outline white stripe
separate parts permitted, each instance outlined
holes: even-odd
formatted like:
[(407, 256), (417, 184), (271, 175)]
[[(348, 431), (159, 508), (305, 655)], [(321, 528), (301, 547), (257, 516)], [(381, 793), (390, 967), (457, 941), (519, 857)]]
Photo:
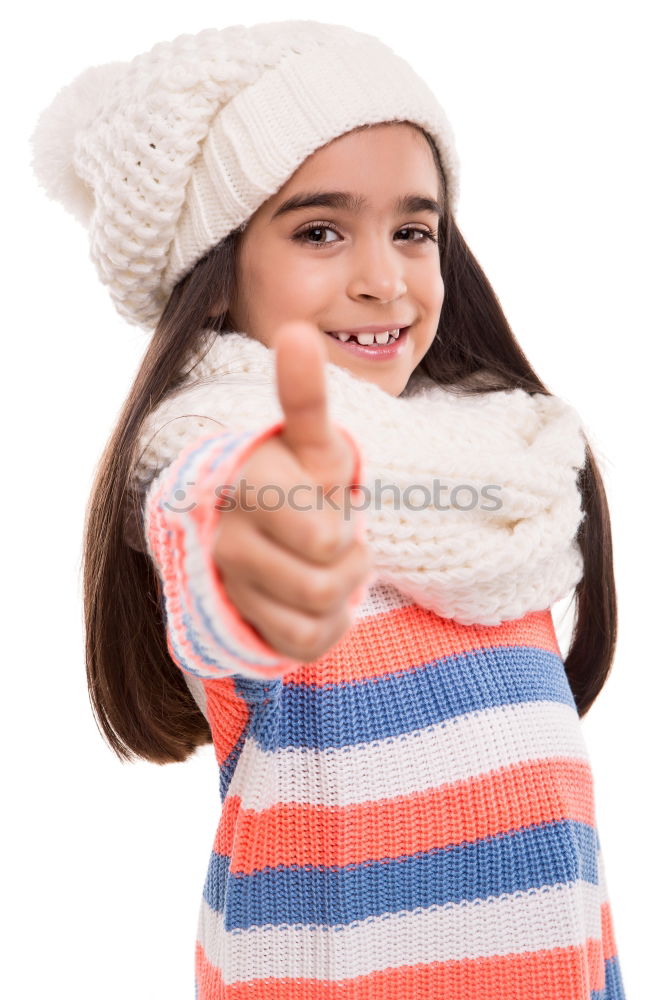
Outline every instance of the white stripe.
[(600, 903), (609, 903), (609, 893), (606, 875), (605, 864), (603, 853), (600, 849), (597, 853), (598, 878), (600, 894)]
[[(207, 656), (220, 666), (209, 668), (193, 663), (179, 642), (175, 631), (171, 631), (171, 641), (180, 657), (197, 677), (212, 679), (218, 678), (221, 673), (233, 673), (260, 680), (266, 680), (266, 674), (261, 670), (262, 665), (274, 666), (282, 657), (278, 654), (270, 658), (256, 652), (249, 652), (231, 630), (225, 627), (221, 619), (214, 593), (222, 586), (216, 581), (212, 581), (204, 560), (195, 523), (184, 513), (181, 523), (184, 535), (186, 581), (178, 581), (179, 594), (188, 587), (199, 600), (205, 612), (233, 654), (241, 663), (233, 659), (218, 646), (212, 643), (209, 633), (197, 630), (197, 640)], [(356, 623), (360, 620), (411, 604), (410, 599), (402, 596), (393, 586), (386, 584), (375, 584), (370, 587), (365, 599), (354, 612), (354, 620), (347, 637)]]
[(507, 705), (462, 715), (404, 735), (340, 748), (310, 749), (288, 747), (274, 751), (263, 751), (252, 736), (247, 738), (227, 793), (240, 796), (242, 809), (259, 811), (286, 802), (308, 803), (314, 806), (342, 806), (412, 795), (448, 783), (467, 779), (522, 762), (545, 759), (570, 758), (590, 763), (576, 710), (566, 704), (542, 701)]
[[(171, 641), (180, 658), (187, 664), (197, 677), (218, 678), (221, 674), (238, 673), (257, 679), (265, 680), (266, 676), (261, 669), (261, 665), (273, 666), (280, 658), (279, 654), (269, 658), (247, 650), (231, 631), (223, 625), (216, 597), (217, 582), (211, 581), (209, 567), (205, 561), (194, 521), (184, 512), (179, 523), (183, 532), (184, 564), (181, 568), (184, 577), (170, 582), (167, 592), (167, 609), (171, 606), (173, 599), (171, 592), (175, 588), (178, 596), (176, 601), (179, 611), (183, 594), (189, 592), (200, 601), (206, 615), (214, 624), (215, 629), (222, 635), (231, 652), (231, 656), (217, 645), (209, 633), (195, 629), (198, 643), (207, 656), (218, 666), (214, 667), (200, 666), (192, 662), (179, 642), (175, 630), (170, 630)], [(231, 657), (238, 657), (239, 662)]]
[(183, 670), (182, 675), (192, 695), (193, 699), (208, 722), (207, 700), (205, 688), (202, 680), (194, 676), (188, 670)]
[(598, 887), (581, 881), (505, 896), (387, 914), (331, 929), (322, 925), (264, 925), (231, 932), (224, 929), (223, 920), (202, 898), (197, 935), (209, 962), (220, 970), (225, 984), (274, 977), (324, 977), (324, 981), (353, 978), (393, 967), (496, 956), (584, 945), (587, 938), (602, 939)]
[[(254, 651), (250, 653), (232, 631), (225, 626), (222, 622), (216, 595), (223, 586), (216, 580), (211, 580), (198, 535), (196, 523), (184, 513), (180, 516), (179, 525), (183, 531), (185, 580), (179, 579), (177, 584), (179, 596), (188, 590), (198, 598), (206, 614), (231, 651), (232, 657), (213, 642), (209, 633), (197, 630), (197, 640), (205, 654), (217, 664), (217, 668), (201, 666), (193, 662), (182, 647), (174, 630), (170, 630), (170, 637), (177, 654), (198, 678), (214, 679), (223, 674), (233, 673), (260, 680), (266, 679), (262, 666), (274, 666), (282, 658), (279, 654), (269, 657)], [(377, 583), (370, 587), (364, 601), (354, 612), (354, 623), (361, 619), (386, 612), (412, 603), (409, 598), (403, 597), (392, 585)], [(195, 477), (199, 467), (209, 459), (210, 446), (202, 456), (198, 456), (197, 465), (191, 474)], [(226, 457), (225, 468), (235, 461), (238, 449)], [(244, 440), (239, 447), (246, 447), (248, 442)]]
[(397, 608), (409, 606), (414, 603), (409, 597), (402, 595), (395, 586), (385, 582), (375, 582), (368, 589), (365, 599), (354, 612), (354, 622), (379, 614), (384, 614)]

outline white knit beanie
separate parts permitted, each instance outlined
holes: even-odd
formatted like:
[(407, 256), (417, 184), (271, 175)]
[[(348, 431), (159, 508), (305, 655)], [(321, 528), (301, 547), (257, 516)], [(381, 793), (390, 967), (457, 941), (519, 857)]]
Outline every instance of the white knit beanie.
[(34, 171), (41, 185), (90, 231), (90, 255), (120, 314), (130, 323), (149, 331), (155, 327), (174, 287), (210, 249), (250, 217), (268, 197), (274, 195), (313, 151), (360, 125), (405, 120), (424, 128), (435, 140), (445, 172), (449, 205), (454, 211), (458, 195), (458, 159), (449, 122), (431, 90), (407, 63), (377, 38), (342, 25), (296, 20), (207, 29), (163, 42), (130, 60), (88, 68), (60, 91), (39, 118), (31, 138)]

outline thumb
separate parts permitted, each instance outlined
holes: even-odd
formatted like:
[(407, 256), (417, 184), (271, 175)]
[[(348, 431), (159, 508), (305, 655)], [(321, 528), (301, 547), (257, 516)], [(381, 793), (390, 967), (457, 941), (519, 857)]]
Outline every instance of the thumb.
[(337, 431), (331, 422), (327, 404), (325, 366), (328, 359), (317, 328), (308, 323), (296, 321), (283, 326), (275, 340), (275, 356), (277, 390), (284, 417), (281, 439), (294, 455), (299, 463), (314, 481), (323, 485), (350, 484), (354, 471), (354, 457), (345, 436)]

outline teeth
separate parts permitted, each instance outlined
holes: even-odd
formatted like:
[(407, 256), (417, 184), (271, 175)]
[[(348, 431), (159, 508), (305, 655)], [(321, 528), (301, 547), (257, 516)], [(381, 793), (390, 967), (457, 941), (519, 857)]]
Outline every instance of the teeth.
[(334, 333), (333, 335), (338, 339), (345, 342), (354, 337), (360, 345), (367, 346), (376, 343), (383, 345), (396, 340), (399, 335), (399, 329), (383, 332), (377, 334), (367, 333), (351, 334), (346, 332)]

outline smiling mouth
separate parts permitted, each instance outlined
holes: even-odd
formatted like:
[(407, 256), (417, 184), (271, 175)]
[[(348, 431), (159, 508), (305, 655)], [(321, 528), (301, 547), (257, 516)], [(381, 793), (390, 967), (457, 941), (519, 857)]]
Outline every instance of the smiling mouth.
[[(353, 344), (361, 347), (374, 348), (386, 347), (396, 343), (402, 338), (410, 327), (400, 328), (397, 335), (390, 333), (386, 342), (375, 340), (373, 335), (371, 340), (370, 335), (366, 334), (346, 334), (343, 336), (339, 336), (329, 331), (323, 331), (328, 335), (342, 344)], [(364, 341), (359, 340), (359, 337), (363, 337)]]

